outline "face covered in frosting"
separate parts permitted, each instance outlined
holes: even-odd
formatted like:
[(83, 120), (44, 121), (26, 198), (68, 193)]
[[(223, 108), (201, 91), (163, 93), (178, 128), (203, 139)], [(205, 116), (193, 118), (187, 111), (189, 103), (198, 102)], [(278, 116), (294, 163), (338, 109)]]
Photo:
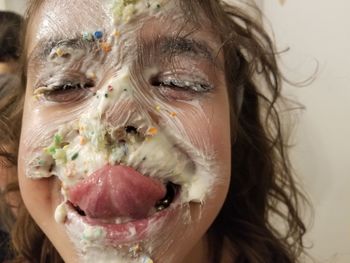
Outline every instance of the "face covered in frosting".
[(62, 1), (47, 0), (36, 10), (29, 27), (27, 87), (19, 159), (19, 176), (22, 195), (29, 212), (57, 249), (66, 262), (181, 262), (204, 254), (205, 234), (224, 202), (230, 178), (230, 141), (229, 108), (220, 43), (208, 26), (198, 29), (186, 22), (176, 1), (94, 1), (90, 0)]

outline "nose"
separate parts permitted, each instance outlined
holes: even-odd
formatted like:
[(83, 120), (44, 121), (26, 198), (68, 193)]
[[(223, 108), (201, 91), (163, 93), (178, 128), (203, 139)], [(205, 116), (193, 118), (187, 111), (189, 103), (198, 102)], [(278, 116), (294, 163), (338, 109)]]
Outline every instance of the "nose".
[(128, 141), (127, 138), (137, 138), (142, 141), (146, 136), (147, 132), (150, 128), (158, 128), (160, 119), (160, 116), (155, 109), (154, 104), (154, 97), (144, 83), (136, 77), (134, 78), (129, 69), (121, 69), (114, 77), (110, 78), (106, 83), (97, 93), (98, 97), (96, 101), (98, 104), (96, 109), (92, 108), (92, 111), (97, 111), (107, 130), (108, 135), (110, 135), (113, 141)]
[(136, 126), (130, 125), (126, 125), (128, 126), (123, 126), (116, 129), (111, 133), (111, 139), (117, 141), (121, 143), (125, 143), (128, 137), (129, 139), (131, 136), (135, 136), (140, 134), (140, 132)]

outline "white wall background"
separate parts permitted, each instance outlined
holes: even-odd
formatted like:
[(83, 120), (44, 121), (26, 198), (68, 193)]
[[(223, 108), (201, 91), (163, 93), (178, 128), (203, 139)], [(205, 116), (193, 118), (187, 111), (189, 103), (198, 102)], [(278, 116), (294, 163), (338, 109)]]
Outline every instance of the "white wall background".
[(315, 217), (313, 227), (307, 239), (313, 243), (313, 247), (310, 252), (318, 262), (350, 263), (350, 143), (348, 137), (350, 133), (350, 0), (344, 0), (329, 1), (324, 0), (264, 0), (264, 12), (272, 24), (280, 51), (290, 46), (291, 50), (283, 57), (284, 71), (294, 80), (301, 80), (312, 74), (317, 61), (320, 66), (315, 80), (310, 86), (302, 88), (288, 88), (288, 92), (293, 94), (300, 102), (306, 106), (306, 111), (302, 114), (295, 138), (296, 146), (293, 151), (293, 161), (306, 186), (307, 191), (311, 197), (315, 208)]
[[(325, 263), (350, 263), (350, 144), (348, 138), (350, 134), (350, 0), (344, 0), (329, 1), (324, 0), (265, 0), (263, 8), (273, 27), (278, 45), (281, 50), (290, 47), (290, 51), (282, 57), (285, 73), (294, 80), (303, 80), (313, 73), (317, 60), (319, 67), (316, 80), (309, 86), (304, 88), (288, 88), (288, 92), (306, 106), (306, 111), (300, 116), (300, 123), (295, 135), (296, 146), (292, 152), (293, 161), (305, 184), (306, 190), (309, 194), (313, 202), (315, 210), (315, 218), (313, 227), (308, 236), (308, 244), (314, 244), (310, 251), (316, 262)], [(23, 13), (25, 0), (0, 0), (0, 9), (8, 9)]]
[(23, 14), (25, 9), (25, 4), (26, 0), (0, 0), (0, 10), (8, 10), (13, 11), (20, 14)]

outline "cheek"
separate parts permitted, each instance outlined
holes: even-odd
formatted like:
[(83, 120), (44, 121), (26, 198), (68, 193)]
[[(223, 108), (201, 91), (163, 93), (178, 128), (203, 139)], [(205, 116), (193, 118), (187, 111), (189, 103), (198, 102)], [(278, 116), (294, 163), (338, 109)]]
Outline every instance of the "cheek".
[(210, 185), (209, 192), (204, 203), (205, 204), (201, 209), (197, 207), (193, 211), (200, 211), (201, 216), (199, 227), (207, 228), (209, 227), (224, 203), (230, 183), (231, 177), (231, 135), (230, 126), (229, 105), (226, 93), (222, 92), (208, 102), (194, 108), (197, 110), (185, 110), (186, 115), (182, 120), (183, 129), (186, 131), (190, 140), (196, 148), (210, 157), (207, 161), (211, 160), (210, 168), (211, 176), (213, 179)]
[(36, 180), (31, 179), (26, 176), (27, 166), (28, 159), (32, 158), (37, 151), (42, 150), (41, 145), (44, 145), (46, 137), (49, 137), (49, 130), (43, 126), (44, 120), (40, 114), (32, 106), (32, 97), (29, 92), (29, 88), (28, 87), (25, 102), (22, 123), (22, 131), (20, 141), (18, 164), (18, 176), (20, 189), (23, 200), (28, 210), (36, 222), (45, 222), (50, 217), (52, 217), (56, 207), (60, 202), (59, 190), (60, 186), (58, 182), (52, 178)]
[(43, 215), (47, 215), (48, 214), (52, 215), (56, 207), (59, 203), (59, 184), (55, 180), (49, 179), (35, 180), (31, 180), (25, 177), (24, 172), (24, 168), (22, 164), (19, 164), (19, 181), (21, 192), (22, 197), (25, 204), (32, 216), (40, 222)]
[(182, 124), (182, 128), (187, 135), (192, 144), (202, 152), (208, 155), (220, 169), (219, 173), (226, 174), (222, 177), (227, 177), (227, 174), (230, 174), (231, 146), (231, 134), (230, 127), (229, 106), (225, 94), (199, 106), (193, 107), (191, 109), (185, 109), (185, 113), (183, 119), (181, 120)]

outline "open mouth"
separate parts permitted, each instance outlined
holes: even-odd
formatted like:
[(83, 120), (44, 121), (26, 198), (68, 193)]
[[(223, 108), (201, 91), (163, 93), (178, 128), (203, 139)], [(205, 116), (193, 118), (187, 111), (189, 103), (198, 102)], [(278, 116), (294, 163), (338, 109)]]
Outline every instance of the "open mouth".
[(86, 219), (105, 224), (120, 224), (150, 218), (160, 212), (169, 208), (177, 199), (181, 192), (181, 186), (171, 182), (163, 183), (157, 179), (145, 176), (134, 169), (130, 167), (121, 165), (106, 165), (91, 175), (68, 190), (68, 203), (76, 212), (80, 216)]
[[(57, 135), (59, 143), (54, 140), (55, 152), (53, 157), (57, 163), (58, 153), (64, 153), (65, 158), (62, 166), (56, 165), (54, 171), (64, 184), (63, 194), (66, 211), (60, 213), (61, 209), (57, 209), (57, 222), (65, 222), (70, 235), (75, 236), (79, 239), (95, 240), (97, 236), (102, 237), (104, 241), (117, 245), (144, 239), (171, 227), (174, 216), (179, 216), (188, 195), (188, 190), (195, 166), (185, 151), (181, 151), (176, 144), (169, 142), (167, 136), (155, 127), (140, 129), (130, 125), (113, 130), (93, 129), (91, 124), (83, 119), (79, 123), (79, 130), (70, 137), (68, 133), (62, 132)], [(66, 215), (64, 220), (59, 219)], [(71, 142), (66, 144), (65, 140)]]
[(156, 229), (170, 226), (166, 222), (170, 222), (180, 212), (180, 196), (182, 191), (181, 186), (171, 182), (163, 183), (157, 179), (145, 176), (130, 167), (121, 165), (106, 165), (76, 185), (68, 189), (68, 197), (66, 204), (68, 208), (67, 223), (68, 228), (81, 238), (114, 246), (131, 242), (138, 242), (161, 231)]
[[(175, 203), (179, 196), (181, 191), (181, 186), (173, 183), (169, 182), (165, 184), (166, 193), (165, 196), (157, 201), (156, 202), (147, 215), (147, 218), (151, 217), (158, 213), (167, 209), (173, 204)], [(140, 218), (134, 218), (126, 216), (121, 217), (117, 217), (113, 218), (89, 218), (89, 221), (93, 220), (95, 222), (100, 222), (104, 224), (122, 224), (131, 222), (136, 220), (140, 220)], [(70, 201), (67, 201), (68, 205), (81, 217), (89, 217), (85, 211), (76, 204)]]

